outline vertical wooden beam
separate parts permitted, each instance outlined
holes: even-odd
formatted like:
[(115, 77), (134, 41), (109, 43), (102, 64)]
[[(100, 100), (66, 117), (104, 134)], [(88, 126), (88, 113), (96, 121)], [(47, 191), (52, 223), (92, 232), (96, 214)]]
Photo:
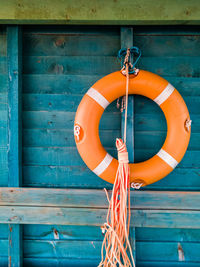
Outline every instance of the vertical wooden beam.
[[(8, 166), (9, 170), (8, 179), (8, 187), (17, 187), (21, 186), (22, 182), (22, 140), (21, 136), (22, 132), (21, 128), (21, 96), (22, 98), (21, 89), (22, 68), (21, 64), (22, 52), (21, 44), (22, 46), (22, 37), (21, 28), (18, 26), (7, 26), (7, 47), (8, 69), (9, 88), (8, 95), (8, 108), (9, 112), (8, 117), (8, 138), (9, 142), (8, 146)], [(11, 224), (8, 225), (9, 229), (9, 239), (8, 258), (9, 266), (15, 267), (22, 266), (23, 261), (22, 254), (23, 256), (22, 241), (22, 225), (17, 225)]]
[[(127, 148), (129, 156), (129, 162), (133, 163), (134, 161), (134, 96), (129, 96), (128, 99), (127, 121), (127, 135), (126, 140)], [(121, 27), (121, 48), (129, 48), (134, 45), (133, 44), (133, 28), (129, 27)], [(135, 228), (131, 228), (130, 234), (132, 249), (132, 250), (135, 262), (136, 260), (136, 247), (135, 232)], [(123, 138), (124, 126), (125, 112), (123, 110), (121, 122), (121, 128), (122, 136)]]

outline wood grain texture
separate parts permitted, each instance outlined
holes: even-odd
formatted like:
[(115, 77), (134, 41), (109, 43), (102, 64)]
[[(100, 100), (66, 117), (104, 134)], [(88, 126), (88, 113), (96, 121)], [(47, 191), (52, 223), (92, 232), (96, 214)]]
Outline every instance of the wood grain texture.
[[(104, 190), (76, 189), (58, 189), (36, 188), (8, 188), (0, 187), (0, 206), (35, 206), (48, 207), (52, 206), (57, 207), (75, 207), (79, 208), (84, 207), (106, 208), (108, 204)], [(198, 192), (172, 192), (168, 191), (164, 192), (154, 191), (131, 191), (131, 199), (132, 209), (146, 209), (181, 210), (199, 210), (199, 206), (200, 196)]]
[[(9, 89), (8, 98), (8, 113), (8, 138), (9, 142), (8, 147), (8, 186), (13, 186), (17, 187), (21, 186), (22, 182), (22, 137), (21, 108), (21, 71), (22, 73), (21, 64), (21, 57), (22, 59), (21, 51), (22, 39), (21, 28), (17, 26), (9, 26), (7, 29), (7, 42), (8, 64)], [(9, 267), (21, 266), (23, 261), (22, 258), (22, 226), (9, 224), (9, 236), (8, 257)]]
[[(84, 208), (68, 208), (36, 207), (8, 206), (1, 206), (0, 209), (1, 215), (0, 219), (0, 223), (25, 224), (55, 224), (66, 225), (64, 224), (73, 225), (82, 225), (101, 226), (104, 222), (106, 218), (106, 209)], [(177, 228), (191, 228), (195, 229), (200, 228), (199, 217), (199, 211), (175, 210), (161, 210), (132, 210), (131, 215), (136, 219), (131, 222), (131, 226), (138, 227), (144, 227)]]
[[(132, 163), (134, 162), (134, 148), (135, 150), (134, 141), (134, 96), (128, 96), (127, 111), (127, 115), (126, 128), (125, 130), (125, 110), (123, 110), (121, 118), (121, 138), (125, 137), (124, 136), (124, 131), (126, 130), (126, 143), (128, 154), (129, 162)], [(133, 28), (129, 27), (121, 27), (121, 48), (129, 48), (133, 46)], [(136, 264), (136, 245), (135, 232), (135, 228), (132, 228), (129, 235), (133, 256), (135, 262)]]
[(37, 0), (33, 2), (23, 2), (19, 5), (15, 0), (10, 0), (2, 4), (2, 8), (0, 14), (0, 22), (6, 24), (8, 23), (13, 24), (75, 24), (110, 25), (156, 25), (160, 24), (162, 25), (187, 24), (194, 25), (199, 24), (199, 11), (198, 6), (199, 2), (196, 0), (192, 0), (189, 6), (186, 0), (173, 2), (170, 0), (166, 1), (162, 0), (155, 0), (154, 4), (146, 0), (137, 0), (133, 2), (129, 0), (121, 1), (117, 2), (111, 1), (108, 2), (104, 0), (100, 2), (96, 0), (91, 2), (81, 0), (78, 6), (74, 4), (74, 1), (63, 2), (47, 0), (44, 4)]
[[(84, 257), (77, 259), (78, 253), (74, 249), (70, 253), (76, 258), (64, 258), (70, 251), (64, 251), (76, 242), (84, 241), (90, 252), (90, 242), (95, 241), (95, 245), (102, 240), (101, 232), (99, 226), (104, 220), (107, 207), (107, 202), (103, 191), (94, 189), (101, 188), (111, 189), (112, 185), (105, 182), (93, 174), (81, 160), (75, 148), (72, 132), (74, 115), (81, 98), (92, 84), (110, 71), (116, 70), (106, 65), (115, 66), (115, 53), (120, 47), (120, 27), (44, 27), (30, 27), (26, 26), (24, 37), (24, 64), (25, 70), (23, 76), (23, 133), (24, 161), (23, 172), (24, 176), (23, 185), (31, 187), (52, 187), (69, 188), (64, 192), (47, 193), (37, 190), (20, 193), (18, 198), (9, 193), (4, 195), (4, 199), (8, 198), (13, 203), (19, 203), (0, 207), (10, 209), (8, 219), (33, 223), (37, 221), (44, 224), (26, 224), (24, 231), (27, 248), (32, 254), (26, 254), (25, 263), (29, 266), (53, 266), (57, 265), (64, 266), (96, 266), (99, 262), (99, 253), (98, 249), (92, 260)], [(132, 222), (131, 232), (136, 225), (141, 226), (136, 228), (137, 250), (144, 246), (147, 251), (144, 258), (140, 250), (137, 260), (137, 266), (198, 266), (199, 217), (198, 196), (176, 191), (196, 191), (200, 189), (199, 177), (200, 173), (199, 158), (199, 134), (200, 130), (199, 107), (199, 33), (197, 28), (186, 27), (178, 28), (166, 28), (165, 27), (134, 27), (134, 41), (142, 50), (143, 56), (140, 67), (160, 74), (179, 90), (187, 104), (193, 121), (191, 140), (188, 151), (180, 165), (166, 178), (141, 190), (141, 196), (132, 194), (133, 218), (139, 219)], [(166, 132), (165, 118), (159, 108), (152, 102), (140, 96), (135, 96), (135, 160), (142, 161), (156, 153), (164, 140)], [(114, 155), (114, 141), (121, 129), (120, 120), (120, 114), (113, 105), (106, 110), (101, 123), (100, 134), (103, 145)], [(181, 244), (185, 257), (184, 263), (179, 260), (178, 243)], [(94, 190), (86, 190), (84, 194), (78, 190), (76, 194), (71, 194), (70, 188), (78, 189), (89, 188)], [(155, 190), (175, 190), (174, 195), (169, 192), (155, 192)], [(194, 255), (190, 257), (190, 242)], [(50, 244), (40, 243), (40, 241), (54, 242)], [(45, 206), (40, 206), (40, 198)], [(166, 249), (167, 258), (163, 254)], [(56, 207), (56, 203), (63, 206)], [(77, 225), (63, 225), (69, 223)], [(95, 59), (98, 64), (95, 68)], [(78, 194), (81, 198), (76, 200)], [(25, 207), (24, 202), (29, 203)], [(74, 59), (74, 63), (69, 62)]]

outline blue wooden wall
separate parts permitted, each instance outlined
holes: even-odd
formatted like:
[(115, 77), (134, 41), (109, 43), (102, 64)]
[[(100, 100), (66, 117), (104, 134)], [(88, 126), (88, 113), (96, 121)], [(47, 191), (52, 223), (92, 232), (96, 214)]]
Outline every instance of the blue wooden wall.
[[(113, 71), (118, 70), (120, 66), (116, 56), (121, 45), (120, 32), (120, 27), (77, 27), (73, 26), (59, 27), (35, 27), (31, 26), (22, 28), (22, 56), (23, 71), (22, 80), (22, 107), (23, 177), (22, 187), (99, 189), (106, 188), (111, 190), (112, 186), (94, 175), (83, 163), (76, 149), (73, 134), (73, 125), (76, 109), (82, 97), (94, 82), (105, 75)], [(185, 27), (177, 28), (133, 27), (133, 43), (142, 50), (142, 57), (139, 64), (139, 68), (151, 71), (164, 77), (176, 87), (182, 95), (188, 106), (193, 121), (191, 141), (187, 152), (183, 160), (173, 173), (164, 179), (142, 190), (199, 191), (200, 187), (200, 86), (200, 35), (197, 29)], [(97, 266), (100, 260), (100, 248), (103, 237), (98, 226), (84, 225), (79, 226), (67, 225), (23, 225), (23, 257), (25, 266)], [(174, 266), (200, 266), (200, 229), (168, 228), (153, 228), (137, 227), (136, 232), (136, 254), (137, 266), (141, 267)], [(146, 160), (157, 152), (161, 147), (166, 135), (166, 125), (164, 116), (156, 104), (141, 96), (134, 96), (135, 162)], [(6, 28), (2, 28), (0, 34), (0, 173), (1, 177), (0, 186), (8, 186), (8, 126), (9, 110), (8, 106), (7, 39)], [(116, 156), (115, 143), (115, 138), (121, 136), (121, 114), (114, 102), (106, 110), (101, 121), (100, 136), (103, 144), (112, 155)], [(0, 266), (8, 266), (8, 236), (9, 228), (3, 223), (0, 227)], [(134, 238), (134, 231), (132, 227), (131, 233), (132, 243)]]

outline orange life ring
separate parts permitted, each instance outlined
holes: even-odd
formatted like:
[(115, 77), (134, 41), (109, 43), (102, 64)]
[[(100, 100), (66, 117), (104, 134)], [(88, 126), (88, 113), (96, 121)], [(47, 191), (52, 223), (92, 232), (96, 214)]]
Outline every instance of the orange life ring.
[[(187, 149), (189, 142), (191, 130), (188, 124), (191, 122), (187, 107), (183, 99), (177, 90), (169, 83), (161, 77), (148, 71), (140, 70), (138, 76), (130, 75), (129, 88), (129, 94), (136, 94), (145, 96), (151, 99), (158, 104), (164, 113), (167, 123), (167, 136), (163, 146), (159, 152), (151, 158), (143, 162), (137, 163), (129, 163), (130, 169), (130, 182), (140, 183), (144, 186), (155, 182), (161, 179), (170, 173), (182, 159)], [(75, 141), (79, 152), (83, 160), (92, 171), (101, 178), (113, 184), (118, 166), (118, 161), (106, 152), (101, 143), (99, 136), (99, 122), (105, 108), (112, 102), (119, 97), (125, 95), (125, 90), (126, 78), (119, 70), (102, 78), (93, 85), (84, 96), (78, 107), (75, 119), (74, 129)]]

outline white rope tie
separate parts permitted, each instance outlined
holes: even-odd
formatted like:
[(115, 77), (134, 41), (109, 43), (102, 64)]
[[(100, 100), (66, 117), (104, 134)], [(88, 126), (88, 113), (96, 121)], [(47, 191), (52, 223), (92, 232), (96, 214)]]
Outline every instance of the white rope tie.
[(131, 184), (131, 188), (136, 189), (140, 189), (142, 187), (143, 183), (132, 182)]

